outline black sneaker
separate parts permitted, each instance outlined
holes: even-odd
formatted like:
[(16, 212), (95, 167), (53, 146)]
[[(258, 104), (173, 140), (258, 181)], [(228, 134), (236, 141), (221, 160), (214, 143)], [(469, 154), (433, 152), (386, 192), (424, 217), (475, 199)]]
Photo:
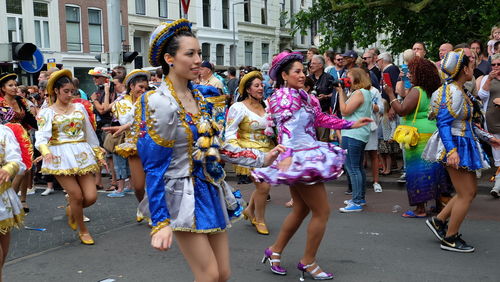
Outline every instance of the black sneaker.
[(271, 201), (271, 196), (268, 194), (266, 201), (269, 202)]
[(426, 224), (428, 227), (441, 242), (445, 236), (447, 231), (447, 227), (446, 223), (440, 220), (436, 217), (431, 217), (426, 220)]
[(469, 245), (462, 239), (461, 238), (461, 234), (456, 234), (449, 237), (446, 237), (442, 240), (441, 245), (441, 249), (450, 251), (466, 253), (474, 252), (474, 247)]
[(352, 195), (352, 191), (353, 190), (349, 189), (345, 191), (344, 194), (347, 195)]

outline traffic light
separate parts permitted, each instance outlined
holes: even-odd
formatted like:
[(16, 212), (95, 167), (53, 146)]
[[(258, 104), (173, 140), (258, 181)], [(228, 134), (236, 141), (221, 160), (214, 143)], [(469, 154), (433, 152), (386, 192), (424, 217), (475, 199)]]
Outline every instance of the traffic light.
[(122, 54), (123, 64), (131, 63), (138, 55), (138, 52), (136, 51), (132, 51), (134, 52), (123, 52)]
[(96, 55), (95, 54), (95, 59), (102, 63), (102, 64), (106, 64), (105, 65), (109, 63), (109, 53), (101, 53)]
[(12, 49), (12, 60), (17, 61), (29, 61), (33, 60), (33, 55), (37, 48), (35, 44), (29, 43), (11, 43)]

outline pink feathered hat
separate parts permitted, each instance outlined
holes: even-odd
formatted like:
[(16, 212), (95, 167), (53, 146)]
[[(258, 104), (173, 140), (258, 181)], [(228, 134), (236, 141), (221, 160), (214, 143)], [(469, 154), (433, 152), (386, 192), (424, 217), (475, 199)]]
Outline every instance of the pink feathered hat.
[(275, 81), (277, 80), (277, 77), (283, 66), (285, 65), (292, 60), (298, 60), (302, 61), (303, 60), (303, 56), (301, 53), (297, 52), (281, 52), (273, 59), (269, 73), (270, 78)]

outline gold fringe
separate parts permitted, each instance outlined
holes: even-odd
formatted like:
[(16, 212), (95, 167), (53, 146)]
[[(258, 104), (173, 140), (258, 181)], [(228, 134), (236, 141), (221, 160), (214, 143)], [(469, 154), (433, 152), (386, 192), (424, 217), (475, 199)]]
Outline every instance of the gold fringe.
[(9, 162), (7, 163), (1, 167), (1, 169), (7, 171), (7, 172), (11, 177), (16, 175), (19, 170), (20, 167), (18, 163), (14, 162)]
[(25, 216), (23, 211), (21, 211), (21, 214), (13, 215), (13, 217), (12, 218), (8, 218), (1, 221), (0, 222), (0, 234), (3, 235), (7, 234), (8, 232), (14, 228), (14, 227), (19, 229), (23, 224), (24, 220), (24, 216)]
[(84, 168), (61, 169), (56, 169), (54, 170), (46, 168), (42, 168), (41, 171), (42, 174), (59, 175), (64, 175), (68, 176), (73, 175), (85, 175), (90, 173), (94, 173), (99, 172), (100, 168), (97, 164), (93, 164)]
[(135, 144), (129, 143), (122, 143), (122, 144), (115, 146), (115, 153), (119, 155), (124, 158), (129, 158), (129, 157), (137, 155), (137, 148)]

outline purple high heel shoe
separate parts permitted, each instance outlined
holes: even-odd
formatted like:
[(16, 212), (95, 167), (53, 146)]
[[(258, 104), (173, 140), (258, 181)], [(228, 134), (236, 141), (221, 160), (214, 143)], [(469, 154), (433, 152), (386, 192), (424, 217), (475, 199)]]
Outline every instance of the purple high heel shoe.
[(274, 273), (280, 275), (285, 275), (287, 274), (287, 270), (283, 268), (279, 265), (273, 265), (273, 263), (280, 263), (280, 259), (272, 259), (271, 256), (276, 256), (280, 257), (281, 255), (280, 253), (276, 253), (271, 251), (268, 247), (264, 252), (264, 256), (262, 260), (262, 263), (266, 263), (266, 261), (268, 261), (270, 265), (270, 270)]
[[(307, 273), (315, 280), (330, 280), (334, 277), (332, 273), (328, 273), (323, 271), (319, 272), (320, 270), (319, 264), (318, 266), (316, 262), (314, 262), (308, 265), (305, 265), (299, 262), (297, 266), (297, 270), (301, 271), (301, 277), (298, 279), (301, 281), (305, 281), (305, 273)], [(313, 266), (316, 265), (316, 267), (311, 271), (307, 271), (307, 269)]]

